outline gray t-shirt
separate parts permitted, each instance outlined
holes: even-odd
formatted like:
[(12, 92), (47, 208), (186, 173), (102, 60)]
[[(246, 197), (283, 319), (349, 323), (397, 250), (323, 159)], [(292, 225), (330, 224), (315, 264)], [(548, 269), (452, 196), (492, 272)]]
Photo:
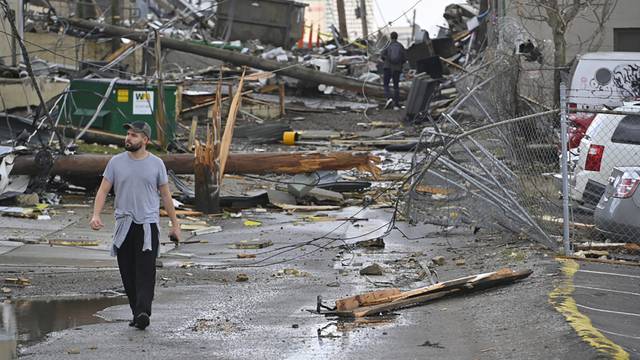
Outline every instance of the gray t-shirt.
[(108, 163), (103, 174), (104, 178), (113, 184), (115, 195), (115, 203), (116, 215), (129, 215), (136, 224), (159, 223), (159, 213), (160, 199), (158, 190), (159, 186), (169, 183), (166, 168), (162, 160), (158, 157), (150, 153), (145, 159), (137, 160), (130, 157), (128, 152), (123, 152), (113, 157)]

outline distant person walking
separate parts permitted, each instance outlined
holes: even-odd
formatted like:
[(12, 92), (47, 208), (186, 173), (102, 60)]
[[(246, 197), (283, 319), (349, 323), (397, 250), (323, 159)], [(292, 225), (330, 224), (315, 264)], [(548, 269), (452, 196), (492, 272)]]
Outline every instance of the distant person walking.
[(151, 138), (151, 129), (147, 123), (139, 121), (123, 125), (127, 132), (125, 143), (126, 151), (115, 156), (109, 161), (103, 174), (102, 182), (96, 195), (93, 214), (90, 225), (93, 230), (100, 230), (104, 225), (100, 217), (107, 196), (113, 185), (115, 196), (114, 206), (116, 222), (111, 255), (117, 257), (121, 277), (134, 319), (128, 324), (143, 330), (149, 325), (156, 277), (155, 261), (159, 253), (159, 213), (160, 197), (172, 223), (172, 227), (169, 235), (173, 241), (178, 242), (180, 237), (180, 230), (168, 184), (167, 172), (163, 160), (145, 150)]
[[(386, 100), (385, 109), (388, 109), (393, 102), (395, 111), (396, 110), (400, 109), (399, 94), (399, 86), (400, 76), (402, 72), (403, 66), (407, 59), (405, 47), (397, 41), (398, 35), (395, 31), (390, 34), (391, 41), (387, 47), (382, 52), (382, 58), (384, 61), (383, 71), (384, 71), (383, 77), (384, 91)], [(389, 86), (390, 80), (393, 80), (394, 92), (392, 98)]]

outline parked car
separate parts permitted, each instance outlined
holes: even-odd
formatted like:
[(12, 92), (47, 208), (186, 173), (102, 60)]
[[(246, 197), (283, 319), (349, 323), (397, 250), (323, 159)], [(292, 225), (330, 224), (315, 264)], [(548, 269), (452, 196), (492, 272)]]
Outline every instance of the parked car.
[(573, 175), (572, 198), (593, 211), (605, 190), (608, 178), (614, 167), (638, 165), (640, 160), (640, 102), (627, 104), (614, 110), (624, 112), (638, 112), (638, 115), (623, 115), (597, 114), (580, 143), (578, 150), (578, 159)]
[[(568, 91), (568, 108), (576, 110), (596, 110), (604, 107), (611, 108), (622, 106), (624, 101), (630, 101), (640, 98), (639, 88), (635, 85), (640, 78), (640, 52), (596, 52), (579, 55), (572, 68), (570, 84)], [(582, 112), (569, 114), (569, 150), (578, 147), (583, 136), (595, 117), (595, 114)]]
[(640, 166), (632, 167), (614, 167), (606, 185), (606, 189), (597, 206), (594, 213), (595, 226), (598, 232), (605, 237), (613, 241), (630, 242), (640, 242), (640, 193), (637, 189), (640, 182)]

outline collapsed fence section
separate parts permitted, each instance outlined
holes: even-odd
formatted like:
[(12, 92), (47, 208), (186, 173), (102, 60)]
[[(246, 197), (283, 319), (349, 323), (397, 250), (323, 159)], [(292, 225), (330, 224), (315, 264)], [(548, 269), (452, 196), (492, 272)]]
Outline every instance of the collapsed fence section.
[(458, 91), (463, 95), (458, 102), (430, 123), (423, 131), (414, 155), (412, 183), (404, 198), (406, 214), (413, 222), (424, 222), (440, 225), (447, 229), (466, 225), (476, 231), (484, 229), (505, 229), (531, 238), (552, 249), (556, 249), (562, 234), (563, 215), (559, 176), (560, 123), (558, 110), (541, 111), (517, 96), (515, 86), (518, 75), (518, 63), (508, 56), (501, 56), (472, 74), (465, 74), (457, 83)]

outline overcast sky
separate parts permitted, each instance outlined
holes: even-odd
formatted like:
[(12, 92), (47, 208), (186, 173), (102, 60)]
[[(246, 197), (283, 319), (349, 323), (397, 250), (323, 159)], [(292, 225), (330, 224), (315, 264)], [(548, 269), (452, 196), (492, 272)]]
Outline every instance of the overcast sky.
[[(422, 0), (416, 7), (416, 23), (429, 32), (432, 36), (436, 36), (436, 25), (445, 25), (446, 23), (442, 16), (445, 8), (448, 4), (466, 2), (462, 0)], [(412, 7), (418, 0), (374, 0), (374, 12), (378, 28), (387, 23), (396, 19), (404, 12)], [(392, 26), (409, 26), (414, 12), (410, 11), (406, 16), (399, 19)]]

